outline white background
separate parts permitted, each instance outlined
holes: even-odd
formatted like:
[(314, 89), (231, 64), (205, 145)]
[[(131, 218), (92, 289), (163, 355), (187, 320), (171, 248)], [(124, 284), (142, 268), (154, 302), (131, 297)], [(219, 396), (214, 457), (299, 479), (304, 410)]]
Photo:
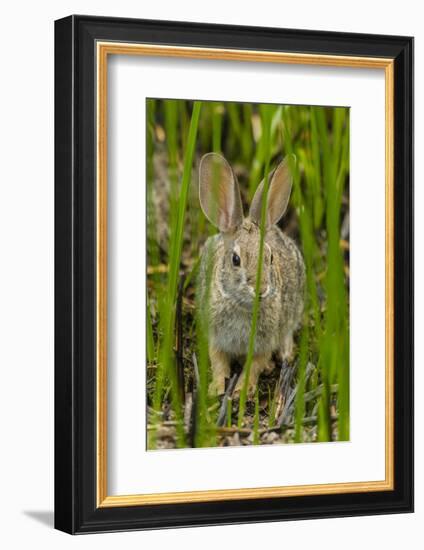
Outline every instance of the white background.
[[(421, 396), (424, 375), (420, 367), (423, 363), (424, 297), (422, 286), (416, 284), (416, 426), (416, 513), (412, 515), (388, 516), (175, 530), (158, 532), (113, 534), (72, 538), (52, 530), (53, 482), (53, 20), (71, 13), (184, 20), (360, 32), (416, 35), (416, 151), (424, 149), (423, 111), (424, 83), (424, 30), (418, 2), (410, 0), (372, 3), (367, 0), (345, 3), (327, 0), (286, 3), (269, 1), (234, 3), (218, 0), (212, 2), (161, 0), (154, 3), (142, 3), (122, 0), (39, 2), (15, 2), (3, 8), (0, 118), (1, 123), (0, 202), (0, 302), (1, 330), (0, 363), (2, 371), (0, 390), (1, 447), (0, 458), (0, 541), (5, 548), (39, 547), (46, 548), (136, 548), (152, 546), (156, 548), (215, 548), (219, 545), (255, 548), (262, 544), (320, 549), (343, 545), (344, 550), (379, 546), (388, 549), (422, 549), (424, 512), (423, 464), (424, 460), (424, 402)], [(424, 218), (418, 214), (416, 224), (416, 282), (424, 280), (423, 246)], [(423, 180), (424, 170), (422, 155), (417, 154), (416, 171), (416, 205), (424, 204)]]
[[(384, 405), (385, 333), (385, 93), (384, 70), (310, 67), (236, 62), (114, 56), (109, 62), (108, 131), (108, 247), (109, 252), (108, 291), (109, 316), (108, 339), (108, 491), (110, 495), (240, 488), (385, 480), (385, 409)], [(265, 446), (259, 447), (145, 452), (145, 409), (145, 332), (145, 97), (171, 97), (308, 104), (346, 105), (350, 107), (350, 160), (351, 320), (350, 371), (351, 405), (349, 442), (306, 445)], [(363, 223), (364, 219), (373, 219), (373, 230)], [(369, 416), (373, 416), (373, 428), (369, 426)], [(207, 477), (203, 472), (216, 472)]]

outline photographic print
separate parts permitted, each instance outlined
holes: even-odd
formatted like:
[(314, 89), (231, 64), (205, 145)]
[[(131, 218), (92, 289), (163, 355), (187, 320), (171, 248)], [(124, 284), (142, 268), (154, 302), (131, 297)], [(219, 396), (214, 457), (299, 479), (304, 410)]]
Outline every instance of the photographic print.
[(349, 429), (349, 107), (264, 104), (153, 98), (146, 100), (147, 262), (147, 389), (147, 450), (348, 441)]

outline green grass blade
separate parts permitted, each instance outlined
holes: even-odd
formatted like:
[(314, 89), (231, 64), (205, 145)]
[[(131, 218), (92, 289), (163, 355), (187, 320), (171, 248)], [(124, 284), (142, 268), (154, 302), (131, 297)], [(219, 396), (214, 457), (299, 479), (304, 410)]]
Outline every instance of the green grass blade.
[(295, 400), (295, 442), (299, 443), (303, 441), (303, 419), (305, 415), (305, 403), (304, 399), (305, 389), (305, 379), (306, 367), (308, 356), (308, 345), (309, 335), (308, 326), (305, 322), (301, 334), (298, 373), (297, 390)]
[(255, 409), (254, 413), (253, 434), (253, 445), (259, 445), (260, 441), (259, 434), (259, 390), (257, 386), (255, 396)]
[(244, 373), (244, 381), (240, 396), (238, 422), (238, 426), (242, 427), (245, 410), (250, 371), (253, 359), (257, 325), (259, 313), (260, 295), (260, 288), (263, 264), (263, 257), (265, 230), (267, 204), (269, 185), (270, 147), (271, 120), (272, 110), (263, 105), (263, 131), (265, 136), (263, 141), (266, 157), (263, 194), (261, 209), (260, 238), (258, 260), (255, 289), (255, 295), (252, 312), (252, 318), (247, 355), (245, 364), (243, 369)]
[[(154, 401), (154, 409), (160, 410), (165, 375), (169, 377), (173, 391), (172, 390), (173, 407), (178, 420), (181, 420), (181, 406), (177, 382), (173, 349), (175, 334), (174, 330), (175, 322), (175, 310), (179, 277), (179, 271), (183, 240), (184, 222), (186, 210), (189, 186), (191, 182), (191, 176), (201, 104), (201, 102), (194, 102), (188, 137), (182, 178), (177, 211), (171, 233), (171, 238), (169, 254), (169, 269), (167, 291), (165, 306), (161, 312), (163, 336), (163, 343), (161, 357), (161, 367), (158, 371)], [(179, 439), (181, 443), (185, 440), (181, 425), (179, 431)]]

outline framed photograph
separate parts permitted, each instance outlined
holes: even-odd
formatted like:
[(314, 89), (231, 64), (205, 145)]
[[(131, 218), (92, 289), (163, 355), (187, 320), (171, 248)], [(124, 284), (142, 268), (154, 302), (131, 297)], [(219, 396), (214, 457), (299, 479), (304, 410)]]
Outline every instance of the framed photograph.
[(55, 23), (55, 526), (62, 531), (78, 533), (405, 512), (413, 510), (413, 38), (404, 37), (72, 16)]

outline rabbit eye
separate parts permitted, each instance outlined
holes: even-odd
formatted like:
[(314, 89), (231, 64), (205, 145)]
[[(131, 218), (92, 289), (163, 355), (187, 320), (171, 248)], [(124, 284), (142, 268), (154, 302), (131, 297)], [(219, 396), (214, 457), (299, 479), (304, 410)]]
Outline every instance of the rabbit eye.
[(232, 262), (234, 266), (239, 267), (241, 262), (240, 257), (235, 253), (233, 253), (232, 258)]
[(271, 265), (273, 262), (273, 255), (271, 252), (270, 261)]

